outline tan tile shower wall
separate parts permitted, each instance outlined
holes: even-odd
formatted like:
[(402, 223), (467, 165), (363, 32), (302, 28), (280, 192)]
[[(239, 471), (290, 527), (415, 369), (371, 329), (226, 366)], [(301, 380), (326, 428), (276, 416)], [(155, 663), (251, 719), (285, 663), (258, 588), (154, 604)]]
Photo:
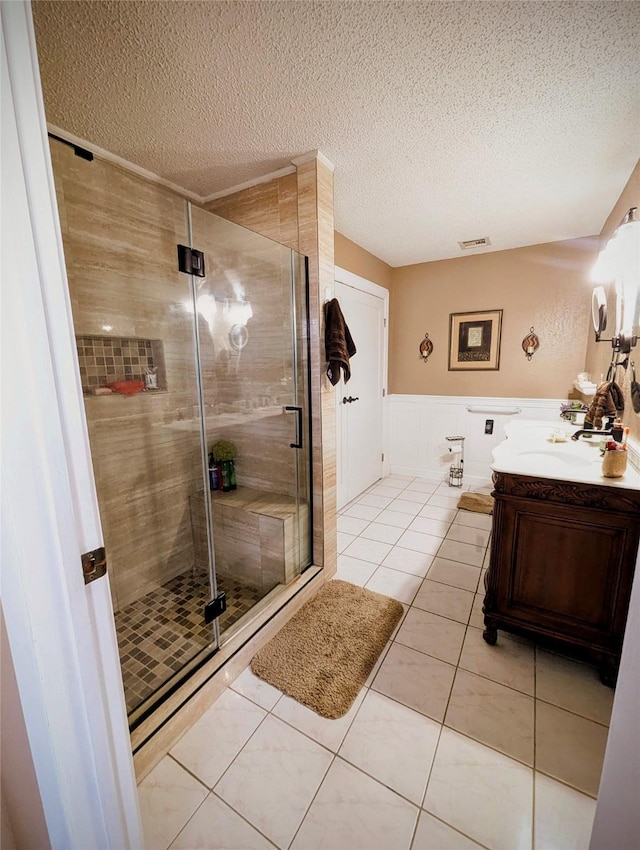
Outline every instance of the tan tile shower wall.
[(186, 241), (184, 201), (174, 193), (97, 159), (90, 163), (75, 156), (69, 148), (53, 141), (51, 148), (76, 334), (163, 340), (168, 391), (134, 396), (87, 397), (86, 409), (101, 516), (116, 608), (123, 606), (193, 565), (193, 551), (189, 497), (201, 484), (200, 447), (194, 412), (196, 399), (191, 318), (184, 305), (188, 298), (188, 279), (177, 271), (176, 244)]
[(211, 202), (206, 209), (295, 249), (309, 258), (312, 421), (314, 443), (312, 460), (314, 487), (314, 532), (313, 553), (314, 563), (325, 566), (325, 576), (329, 577), (336, 569), (336, 544), (335, 395), (324, 374), (325, 367), (321, 305), (334, 294), (333, 172), (318, 160), (314, 159), (298, 166), (296, 174), (283, 177)]
[(206, 205), (206, 209), (297, 251), (299, 242), (298, 231), (298, 202), (297, 175), (293, 173), (268, 182), (260, 184), (212, 201)]

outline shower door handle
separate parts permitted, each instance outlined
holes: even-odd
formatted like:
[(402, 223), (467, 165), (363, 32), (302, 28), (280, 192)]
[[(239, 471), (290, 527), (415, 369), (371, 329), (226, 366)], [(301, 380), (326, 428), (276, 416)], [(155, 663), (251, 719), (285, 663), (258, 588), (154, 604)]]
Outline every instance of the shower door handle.
[(302, 432), (303, 428), (302, 419), (302, 407), (298, 406), (285, 406), (285, 411), (295, 411), (296, 415), (296, 442), (290, 443), (290, 448), (302, 448)]

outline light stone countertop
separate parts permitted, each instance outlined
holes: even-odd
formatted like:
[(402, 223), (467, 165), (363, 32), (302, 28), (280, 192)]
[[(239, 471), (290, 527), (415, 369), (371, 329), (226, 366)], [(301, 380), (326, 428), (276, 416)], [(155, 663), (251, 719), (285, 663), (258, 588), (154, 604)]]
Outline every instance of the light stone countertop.
[[(630, 489), (640, 491), (640, 473), (629, 464), (623, 478), (606, 478), (602, 476), (602, 458), (599, 448), (600, 441), (597, 430), (591, 439), (580, 438), (577, 442), (569, 439), (578, 427), (562, 421), (551, 422), (530, 420), (516, 420), (504, 426), (506, 439), (493, 450), (492, 470), (503, 473)], [(563, 441), (554, 442), (552, 438), (554, 433), (567, 438)]]

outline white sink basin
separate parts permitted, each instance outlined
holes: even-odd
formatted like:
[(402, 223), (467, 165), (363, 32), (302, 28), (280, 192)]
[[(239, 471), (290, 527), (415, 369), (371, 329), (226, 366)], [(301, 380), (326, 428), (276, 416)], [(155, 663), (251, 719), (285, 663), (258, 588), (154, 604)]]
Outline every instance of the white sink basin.
[(520, 452), (516, 452), (519, 456), (527, 460), (547, 464), (550, 462), (575, 468), (587, 466), (600, 459), (598, 454), (597, 459), (592, 455), (586, 455), (582, 453), (572, 453), (571, 451), (535, 449), (536, 450), (527, 450)]
[(600, 439), (595, 431), (593, 439), (572, 440), (570, 435), (578, 429), (553, 422), (527, 421), (510, 421), (505, 427), (506, 439), (494, 449), (492, 467), (493, 471), (528, 476), (540, 476), (544, 478), (636, 489), (640, 489), (640, 474), (629, 465), (622, 479), (605, 479), (602, 475), (602, 460), (599, 448)]

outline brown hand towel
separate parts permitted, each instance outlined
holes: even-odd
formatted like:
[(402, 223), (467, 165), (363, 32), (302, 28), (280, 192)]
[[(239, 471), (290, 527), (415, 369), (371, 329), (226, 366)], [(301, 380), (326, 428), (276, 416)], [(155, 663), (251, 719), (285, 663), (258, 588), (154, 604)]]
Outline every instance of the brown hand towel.
[(340, 369), (344, 369), (344, 378), (345, 384), (349, 381), (351, 374), (349, 359), (356, 353), (356, 348), (341, 310), (338, 300), (334, 298), (325, 304), (324, 310), (325, 324), (325, 344), (326, 360), (328, 361), (327, 374), (331, 384), (335, 386), (340, 380)]
[(610, 382), (607, 382), (598, 387), (588, 412), (585, 416), (585, 425), (592, 424), (597, 430), (602, 427), (603, 416), (615, 416), (617, 412), (616, 407), (612, 398)]

